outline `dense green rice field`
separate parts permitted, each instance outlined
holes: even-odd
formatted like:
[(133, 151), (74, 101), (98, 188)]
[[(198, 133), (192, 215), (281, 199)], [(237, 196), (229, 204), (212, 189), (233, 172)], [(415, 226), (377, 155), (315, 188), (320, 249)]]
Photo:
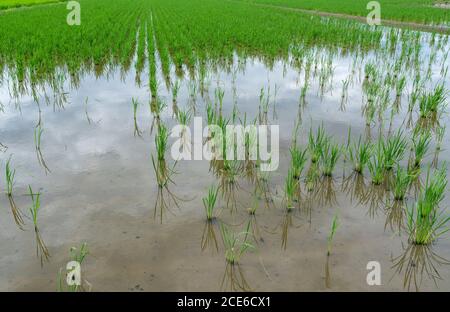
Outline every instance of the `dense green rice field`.
[(41, 4), (59, 2), (63, 2), (63, 0), (0, 0), (0, 10), (9, 8), (13, 8), (25, 6), (32, 6), (37, 4)]
[[(449, 24), (450, 20), (450, 10), (441, 8), (433, 7), (433, 4), (442, 2), (443, 1), (425, 0), (380, 0), (381, 12), (381, 18), (385, 20), (392, 20), (414, 22), (422, 23)], [(260, 4), (265, 4), (309, 10), (314, 10), (326, 12), (340, 13), (366, 17), (369, 11), (366, 7), (369, 1), (363, 0), (243, 0), (245, 1)]]

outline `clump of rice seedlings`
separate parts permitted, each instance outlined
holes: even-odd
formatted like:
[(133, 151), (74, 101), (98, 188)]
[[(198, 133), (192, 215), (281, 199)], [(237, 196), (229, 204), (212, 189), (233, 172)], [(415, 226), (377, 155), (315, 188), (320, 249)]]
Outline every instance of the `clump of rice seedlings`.
[(329, 256), (331, 255), (333, 238), (334, 238), (337, 228), (338, 230), (339, 224), (338, 215), (336, 214), (333, 218), (330, 230), (327, 241), (328, 242), (327, 247), (327, 255)]
[(192, 114), (188, 111), (186, 111), (179, 109), (176, 115), (177, 120), (181, 125), (186, 126), (190, 123)]
[(29, 194), (32, 200), (32, 206), (30, 207), (30, 211), (33, 222), (36, 239), (36, 254), (39, 259), (40, 257), (41, 267), (44, 261), (48, 261), (50, 257), (50, 253), (43, 240), (40, 234), (38, 226), (38, 214), (40, 207), (40, 193), (33, 193), (31, 186), (29, 186)]
[[(70, 271), (64, 275), (66, 275), (64, 279), (66, 282), (64, 285), (62, 275), (63, 268), (60, 268), (57, 278), (57, 290), (60, 292), (74, 292), (90, 290), (91, 285), (86, 279), (79, 281), (78, 280), (79, 284), (75, 283), (76, 276), (73, 274), (69, 275)], [(72, 247), (70, 249), (70, 257), (71, 261), (76, 261), (81, 268), (84, 261), (89, 252), (87, 245), (87, 243), (82, 243), (80, 248)], [(89, 288), (88, 289), (84, 288), (86, 283)], [(70, 278), (71, 282), (67, 283)]]
[(383, 152), (383, 146), (381, 141), (379, 141), (376, 148), (375, 153), (372, 157), (368, 164), (368, 166), (371, 176), (373, 185), (379, 185), (383, 183), (385, 178), (385, 161), (384, 159), (385, 155)]
[(225, 248), (225, 258), (228, 264), (233, 265), (238, 264), (242, 256), (249, 250), (254, 249), (254, 246), (248, 241), (250, 226), (250, 222), (248, 222), (247, 226), (245, 231), (237, 234), (230, 230), (225, 224), (221, 223), (220, 228), (222, 236), (223, 243)]
[(319, 178), (319, 169), (317, 165), (313, 163), (310, 167), (307, 173), (305, 181), (306, 183), (306, 189), (308, 192), (312, 192), (314, 189), (314, 188), (316, 185)]
[(153, 130), (155, 123), (158, 127), (159, 126), (161, 118), (161, 116), (160, 118), (162, 112), (167, 106), (167, 105), (161, 98), (157, 97), (153, 99), (152, 100), (150, 103), (151, 112), (155, 115), (154, 116), (151, 127), (151, 132), (153, 132)]
[(358, 174), (362, 174), (365, 168), (368, 164), (373, 151), (373, 144), (370, 142), (363, 142), (361, 136), (357, 143), (349, 147), (349, 155), (350, 159), (353, 164), (353, 168)]
[(413, 145), (414, 157), (413, 166), (416, 168), (420, 168), (423, 159), (428, 151), (431, 140), (431, 136), (430, 132), (426, 131), (427, 132), (423, 132), (419, 135), (414, 136), (413, 139)]
[(407, 226), (410, 239), (411, 242), (417, 245), (423, 245), (430, 244), (449, 230), (446, 224), (450, 221), (450, 217), (444, 216), (444, 212), (440, 211), (439, 204), (443, 200), (445, 191), (447, 185), (446, 168), (442, 167), (436, 174), (430, 178), (430, 170), (428, 170), (426, 182), (419, 196), (417, 203), (413, 206), (408, 208), (407, 214), (408, 218)]
[(177, 103), (178, 93), (180, 89), (180, 83), (177, 79), (172, 85), (171, 91), (172, 93), (172, 99), (173, 103)]
[(292, 146), (290, 149), (291, 159), (291, 167), (293, 171), (293, 175), (295, 179), (299, 180), (302, 173), (307, 160), (307, 155), (306, 157), (307, 149), (302, 150), (300, 149), (296, 146)]
[(211, 221), (215, 219), (214, 211), (216, 204), (218, 192), (218, 188), (214, 187), (216, 186), (211, 186), (208, 190), (208, 195), (202, 198), (206, 214), (207, 221)]
[(134, 123), (134, 136), (137, 136), (141, 137), (142, 133), (139, 128), (138, 126), (137, 119), (137, 111), (139, 104), (139, 103), (136, 98), (132, 98), (133, 115)]
[(336, 144), (332, 144), (328, 138), (324, 144), (321, 155), (323, 169), (323, 175), (328, 177), (332, 177), (333, 172), (341, 153), (341, 151), (340, 147)]
[(420, 114), (420, 118), (429, 118), (435, 116), (439, 112), (446, 108), (446, 104), (447, 93), (445, 92), (444, 85), (438, 85), (434, 90), (429, 93), (424, 93), (420, 98), (419, 104)]
[(309, 143), (308, 147), (310, 154), (311, 158), (311, 162), (314, 163), (318, 162), (322, 154), (322, 152), (323, 148), (326, 143), (327, 139), (323, 125), (321, 125), (318, 129), (316, 135), (313, 134), (312, 129), (310, 130), (309, 135)]
[(287, 176), (285, 180), (285, 197), (286, 209), (289, 211), (294, 208), (294, 204), (298, 181), (295, 179), (294, 174), (292, 169), (289, 169)]
[(408, 171), (399, 166), (398, 165), (393, 183), (393, 188), (394, 200), (400, 201), (404, 200), (407, 191), (412, 181), (412, 177), (410, 176)]
[(397, 165), (399, 161), (403, 159), (407, 146), (407, 142), (403, 135), (400, 129), (397, 133), (390, 137), (385, 141), (383, 139), (381, 146), (384, 154), (383, 158), (385, 166), (384, 166), (387, 171), (389, 171), (393, 169), (395, 165)]

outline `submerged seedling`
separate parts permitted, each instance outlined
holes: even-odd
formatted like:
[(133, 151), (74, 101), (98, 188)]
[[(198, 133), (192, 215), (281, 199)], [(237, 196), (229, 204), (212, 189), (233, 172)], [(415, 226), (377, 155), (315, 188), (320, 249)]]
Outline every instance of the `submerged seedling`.
[(293, 209), (294, 207), (295, 196), (297, 188), (298, 182), (294, 177), (294, 173), (293, 173), (292, 169), (289, 169), (287, 176), (285, 180), (285, 195), (286, 209), (289, 210)]
[(403, 134), (400, 130), (391, 137), (386, 140), (387, 141), (380, 139), (382, 143), (381, 145), (383, 153), (384, 166), (387, 171), (392, 170), (399, 162), (399, 161), (403, 159), (407, 146), (407, 142), (403, 135)]
[(12, 196), (13, 192), (14, 181), (16, 170), (11, 168), (11, 157), (7, 160), (5, 169), (6, 185), (6, 193), (8, 196)]
[(323, 175), (330, 177), (332, 176), (333, 172), (341, 153), (341, 151), (340, 147), (336, 144), (332, 144), (330, 140), (328, 138), (324, 144), (321, 155)]
[(293, 173), (293, 175), (295, 179), (300, 179), (300, 177), (302, 173), (307, 160), (307, 155), (306, 157), (307, 149), (302, 150), (300, 149), (296, 146), (292, 146), (290, 149), (291, 159), (291, 166)]
[(430, 132), (426, 131), (427, 132), (422, 132), (422, 133), (413, 137), (413, 145), (414, 157), (413, 166), (416, 168), (420, 168), (422, 161), (426, 155), (427, 151), (428, 151), (431, 140), (431, 136)]

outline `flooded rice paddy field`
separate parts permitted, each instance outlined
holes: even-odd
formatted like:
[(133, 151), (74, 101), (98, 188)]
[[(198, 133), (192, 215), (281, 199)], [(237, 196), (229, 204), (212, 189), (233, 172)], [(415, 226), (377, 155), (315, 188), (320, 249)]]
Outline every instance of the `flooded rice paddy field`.
[[(15, 79), (13, 70), (4, 66), (0, 88), (0, 132), (2, 172), (9, 166), (15, 172), (12, 196), (7, 195), (7, 183), (3, 177), (1, 184), (6, 191), (0, 198), (0, 291), (54, 291), (58, 289), (58, 273), (72, 258), (69, 250), (86, 242), (89, 252), (82, 263), (83, 289), (102, 291), (205, 291), (232, 290), (281, 291), (357, 291), (450, 290), (450, 243), (447, 232), (428, 245), (412, 244), (407, 213), (415, 205), (426, 182), (427, 170), (433, 175), (449, 160), (450, 137), (444, 126), (450, 121), (444, 106), (433, 116), (421, 117), (420, 96), (434, 91), (437, 86), (449, 87), (449, 36), (410, 32), (417, 48), (406, 49), (399, 35), (390, 45), (391, 49), (376, 49), (362, 53), (310, 46), (299, 52), (293, 49), (287, 58), (272, 59), (235, 53), (231, 60), (211, 61), (201, 72), (170, 64), (168, 75), (156, 50), (154, 83), (147, 78), (153, 67), (147, 60), (140, 69), (138, 51), (128, 68), (110, 65), (102, 71), (82, 70), (77, 81), (73, 81), (65, 68), (58, 68), (57, 78), (35, 92), (29, 82)], [(156, 159), (155, 136), (163, 124), (169, 129), (178, 123), (179, 110), (203, 118), (203, 127), (208, 124), (207, 107), (213, 107), (216, 115), (228, 118), (230, 124), (250, 123), (279, 125), (279, 167), (273, 172), (261, 173), (255, 164), (244, 162), (234, 169), (232, 184), (219, 163), (202, 160), (174, 160), (170, 157), (171, 137), (164, 158), (165, 166), (175, 166), (175, 172), (164, 187), (159, 187), (152, 156)], [(369, 157), (376, 159), (376, 147), (380, 139), (394, 137), (400, 128), (408, 145), (398, 163), (403, 168), (410, 168), (414, 133), (429, 133), (430, 143), (421, 163), (419, 176), (408, 185), (404, 200), (394, 200), (393, 189), (397, 167), (386, 171), (380, 185), (374, 185), (372, 172), (367, 165), (361, 174), (356, 173), (348, 149), (360, 140), (375, 143)], [(340, 148), (339, 158), (331, 176), (322, 175), (322, 160), (312, 164), (309, 136), (319, 133), (322, 128)], [(291, 167), (291, 146), (306, 150), (307, 161), (297, 183), (291, 205), (286, 190), (286, 178)], [(227, 252), (222, 239), (224, 227), (251, 245), (234, 265), (226, 261)], [(207, 222), (203, 200), (212, 184), (219, 187), (214, 220)], [(378, 261), (381, 266), (381, 286), (369, 286), (366, 281), (369, 261)], [(33, 210), (38, 192), (40, 204), (37, 232), (33, 224)], [(331, 242), (332, 249), (328, 256), (330, 228), (336, 215), (339, 224)], [(447, 187), (439, 209), (448, 215), (449, 192)], [(391, 29), (385, 28), (386, 43)]]

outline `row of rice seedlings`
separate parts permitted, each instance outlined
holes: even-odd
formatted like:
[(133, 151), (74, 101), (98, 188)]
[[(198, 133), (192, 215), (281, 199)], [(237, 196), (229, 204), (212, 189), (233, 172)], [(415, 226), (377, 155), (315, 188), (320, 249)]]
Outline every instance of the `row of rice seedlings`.
[(50, 255), (49, 251), (42, 238), (38, 226), (38, 213), (40, 209), (40, 193), (34, 193), (30, 185), (29, 188), (29, 194), (31, 198), (32, 202), (32, 206), (30, 208), (30, 212), (33, 222), (36, 240), (36, 254), (39, 259), (40, 257), (41, 267), (44, 261), (49, 261)]
[(13, 215), (15, 222), (19, 228), (19, 229), (23, 230), (23, 227), (25, 224), (22, 211), (19, 209), (15, 203), (13, 196), (13, 187), (15, 183), (15, 178), (16, 170), (12, 169), (11, 162), (11, 157), (7, 160), (5, 168), (6, 188), (6, 194), (8, 198), (10, 205), (11, 211)]
[[(63, 279), (62, 274), (63, 268), (60, 268), (57, 277), (57, 291), (62, 292), (74, 292), (90, 290), (91, 285), (86, 279), (79, 281), (78, 280), (79, 284), (77, 283), (75, 274), (70, 274), (66, 273)], [(77, 262), (81, 269), (86, 257), (89, 253), (87, 243), (82, 243), (80, 248), (72, 247), (70, 249), (70, 257), (71, 261)], [(89, 287), (89, 289), (85, 289), (85, 285)], [(65, 279), (66, 283), (63, 282)]]
[(450, 221), (450, 217), (446, 217), (443, 211), (440, 210), (439, 205), (444, 197), (445, 190), (447, 186), (446, 167), (442, 167), (432, 176), (430, 176), (430, 169), (428, 169), (425, 186), (424, 186), (415, 205), (408, 207), (407, 214), (408, 218), (407, 225), (410, 241), (415, 244), (420, 245), (430, 244), (449, 230), (446, 224)]

